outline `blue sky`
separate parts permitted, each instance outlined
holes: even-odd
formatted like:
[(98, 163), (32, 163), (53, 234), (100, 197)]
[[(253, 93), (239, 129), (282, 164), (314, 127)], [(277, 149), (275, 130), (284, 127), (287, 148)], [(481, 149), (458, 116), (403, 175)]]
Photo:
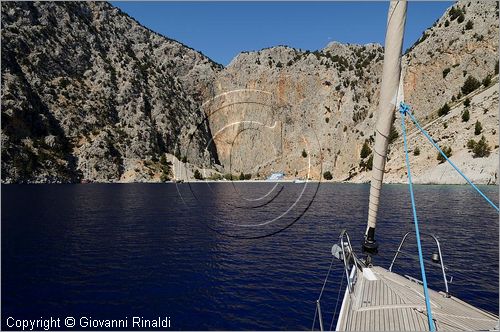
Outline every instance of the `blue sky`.
[[(202, 52), (216, 62), (226, 65), (241, 51), (257, 50), (267, 47), (282, 45), (311, 50), (321, 49), (331, 41), (363, 44), (371, 42), (377, 42), (383, 45), (384, 41), (387, 16), (388, 2), (349, 2), (344, 2), (128, 2), (111, 2), (116, 6), (152, 30), (183, 43)], [(404, 50), (412, 45), (421, 35), (424, 30), (432, 25), (453, 2), (415, 2), (409, 2), (404, 45)]]

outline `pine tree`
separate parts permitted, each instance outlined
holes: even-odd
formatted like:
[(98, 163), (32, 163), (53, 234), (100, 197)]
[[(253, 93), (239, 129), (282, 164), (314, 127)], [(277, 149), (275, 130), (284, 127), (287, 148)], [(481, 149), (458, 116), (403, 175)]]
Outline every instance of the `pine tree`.
[(488, 87), (491, 83), (491, 79), (490, 75), (488, 75), (483, 79), (482, 84), (484, 87)]
[(472, 148), (473, 153), (473, 157), (476, 158), (488, 157), (490, 155), (491, 149), (488, 145), (486, 141), (486, 139), (483, 134), (481, 138), (477, 143), (474, 144), (473, 150)]
[(476, 121), (475, 126), (474, 134), (477, 135), (479, 135), (482, 131), (482, 124), (478, 121)]
[[(450, 147), (443, 147), (442, 151), (448, 158), (452, 156), (452, 148)], [(442, 163), (447, 160), (443, 156), (439, 151), (437, 155), (437, 161), (438, 159), (439, 163)]]
[(388, 140), (389, 138), (389, 144), (390, 144), (394, 141), (399, 137), (399, 134), (394, 125), (394, 122), (391, 126), (389, 135)]
[(481, 86), (481, 84), (477, 79), (472, 76), (468, 76), (468, 77), (464, 83), (464, 84), (461, 89), (462, 93), (465, 95), (469, 94), (470, 93), (475, 90)]
[(439, 116), (443, 116), (449, 113), (450, 109), (450, 108), (446, 102), (438, 111), (438, 114)]
[(462, 114), (462, 122), (466, 122), (469, 121), (470, 117), (470, 115), (468, 109), (465, 109), (463, 113)]
[(365, 141), (361, 150), (360, 155), (361, 158), (364, 159), (370, 155), (371, 151), (371, 150), (367, 142), (368, 141)]

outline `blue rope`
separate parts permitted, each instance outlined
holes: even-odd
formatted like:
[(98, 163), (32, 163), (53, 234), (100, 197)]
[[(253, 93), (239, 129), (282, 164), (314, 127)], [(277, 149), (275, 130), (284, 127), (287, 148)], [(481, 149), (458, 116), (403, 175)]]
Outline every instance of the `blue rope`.
[(430, 300), (427, 284), (425, 269), (423, 258), (421, 243), (415, 201), (413, 189), (411, 173), (408, 150), (407, 143), (405, 120), (405, 113), (411, 114), (409, 112), (409, 106), (403, 103), (401, 103), (400, 107), (402, 130), (404, 141), (404, 145), (406, 158), (406, 162), (408, 177), (408, 182), (411, 200), (415, 229), (419, 260), (420, 266), (424, 292), (426, 307), (429, 329), (434, 332), (435, 331), (435, 327), (432, 315)]
[(462, 177), (482, 196), (492, 207), (496, 209), (497, 212), (500, 212), (499, 208), (473, 183), (446, 155), (434, 141), (430, 136), (420, 125), (409, 110), (409, 106), (401, 102), (400, 108), (400, 112), (402, 110), (404, 104), (404, 113), (409, 115), (413, 122), (417, 127), (425, 136), (431, 143), (439, 152)]

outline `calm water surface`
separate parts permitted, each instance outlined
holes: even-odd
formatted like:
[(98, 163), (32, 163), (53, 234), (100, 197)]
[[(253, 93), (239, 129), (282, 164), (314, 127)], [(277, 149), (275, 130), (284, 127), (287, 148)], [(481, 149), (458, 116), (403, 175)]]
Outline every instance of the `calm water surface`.
[[(10, 316), (21, 319), (57, 316), (90, 317), (98, 319), (119, 319), (136, 316), (152, 319), (169, 315), (173, 329), (223, 329), (292, 330), (311, 329), (317, 298), (331, 260), (331, 249), (343, 227), (349, 230), (355, 248), (359, 248), (366, 222), (369, 186), (341, 184), (303, 184), (201, 184), (153, 184), (25, 185), (2, 185), (2, 328), (6, 329), (6, 318)], [(464, 186), (416, 186), (417, 207), (422, 230), (439, 235), (448, 272), (452, 276), (451, 293), (486, 310), (498, 313), (498, 215), (471, 188)], [(383, 192), (377, 237), (381, 247), (375, 262), (387, 268), (403, 234), (412, 228), (408, 189), (402, 185), (386, 185)], [(325, 325), (330, 326), (343, 272), (340, 262), (336, 261), (321, 301)], [(397, 271), (419, 277), (418, 262), (407, 259), (397, 266)], [(443, 290), (439, 270), (427, 264), (432, 288)], [(498, 186), (481, 187), (493, 201), (498, 202)], [(427, 240), (424, 254), (429, 258), (433, 248)], [(407, 249), (416, 253), (413, 245)]]

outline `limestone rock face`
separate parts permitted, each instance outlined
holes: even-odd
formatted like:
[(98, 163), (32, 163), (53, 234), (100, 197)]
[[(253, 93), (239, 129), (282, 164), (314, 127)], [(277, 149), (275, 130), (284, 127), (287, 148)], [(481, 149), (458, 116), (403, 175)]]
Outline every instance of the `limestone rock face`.
[[(254, 52), (240, 53), (217, 77), (215, 83), (216, 97), (204, 105), (212, 131), (217, 132), (226, 125), (238, 121), (253, 121), (265, 130), (247, 130), (242, 122), (239, 130), (234, 126), (221, 133), (221, 140), (216, 137), (215, 141), (221, 162), (226, 167), (229, 163), (230, 155), (257, 156), (252, 163), (251, 158), (232, 158), (231, 171), (265, 174), (282, 170), (289, 176), (320, 178), (322, 170), (329, 169), (336, 180), (349, 178), (349, 173), (356, 169), (360, 150), (364, 140), (373, 140), (376, 105), (383, 60), (383, 48), (378, 44), (360, 45), (345, 45), (332, 42), (323, 50), (312, 52), (284, 47), (277, 47)], [(254, 152), (257, 144), (259, 153)]]
[[(464, 98), (455, 104), (447, 115), (438, 118), (426, 124), (424, 128), (440, 147), (452, 149), (450, 160), (460, 168), (472, 182), (480, 184), (498, 184), (499, 153), (498, 123), (498, 93), (499, 85), (497, 81), (488, 88), (479, 90), (469, 96), (470, 106), (464, 106)], [(437, 158), (438, 152), (424, 136), (413, 126), (409, 126), (408, 135), (409, 153), (413, 182), (419, 184), (465, 184), (466, 182), (453, 168), (449, 163), (443, 163)], [(385, 183), (407, 183), (407, 178), (404, 147), (401, 136), (392, 143), (386, 168)], [(470, 140), (477, 142), (484, 136), (490, 151), (489, 156), (475, 157), (474, 150), (467, 146)], [(363, 172), (354, 178), (352, 182), (367, 182), (371, 179), (370, 172)], [(467, 110), (470, 115), (469, 121), (464, 121), (462, 114)], [(478, 121), (481, 125), (481, 131), (476, 135), (475, 126)]]
[[(249, 130), (242, 124), (225, 129), (214, 140), (223, 166), (229, 171), (269, 174), (274, 171), (284, 171), (288, 177), (310, 177), (319, 180), (323, 171), (330, 171), (336, 181), (369, 182), (370, 156), (361, 160), (360, 153), (365, 142), (372, 148), (373, 143), (383, 58), (382, 45), (346, 45), (334, 42), (321, 50), (311, 52), (280, 46), (253, 52), (243, 52), (218, 74), (215, 83), (216, 102), (206, 102), (204, 111), (208, 114), (212, 132), (219, 131), (230, 123), (250, 121), (271, 126), (275, 123), (274, 131), (262, 131), (251, 139), (249, 133), (255, 134), (258, 130)], [(411, 105), (415, 114), (424, 125), (439, 119), (438, 111), (446, 102), (451, 106), (461, 104), (470, 91), (463, 91), (465, 81), (471, 76), (480, 83), (487, 77), (496, 82), (498, 73), (497, 61), (498, 51), (498, 4), (488, 2), (460, 1), (447, 10), (439, 20), (408, 50), (402, 59), (405, 101)], [(482, 119), (490, 128), (498, 127), (497, 112), (490, 112), (483, 120), (481, 105), (489, 102), (491, 110), (498, 107), (498, 91), (494, 88), (491, 94), (479, 94), (474, 100), (482, 96), (487, 100), (474, 102), (471, 107), (471, 119)], [(463, 140), (470, 136), (460, 123), (462, 109), (458, 107), (454, 110), (455, 117), (437, 121), (442, 125), (447, 122), (450, 130), (455, 127), (463, 129), (447, 133), (454, 141), (443, 141), (457, 151), (463, 149)], [(481, 183), (496, 182), (497, 164), (479, 159), (472, 160), (485, 167), (481, 176), (475, 179)], [(391, 148), (390, 158), (401, 155), (400, 124), (398, 115), (393, 130), (393, 139), (398, 148)], [(428, 181), (424, 174), (418, 181), (444, 183), (460, 181), (452, 175), (434, 176), (429, 175)], [(389, 163), (389, 181), (403, 181), (404, 170)], [(493, 149), (491, 160), (498, 159), (497, 138), (491, 135), (489, 142)], [(438, 164), (435, 156), (420, 166), (429, 170)], [(486, 87), (482, 86), (474, 90), (473, 95)], [(303, 150), (307, 153), (307, 158), (300, 158)], [(246, 157), (231, 158), (235, 153)], [(435, 133), (441, 136), (441, 129)], [(462, 157), (468, 159), (469, 153)], [(258, 153), (254, 152), (258, 144)]]
[(209, 94), (211, 85), (220, 66), (198, 52), (146, 29), (111, 5), (100, 2), (7, 2), (2, 4), (2, 182), (31, 182), (120, 181), (124, 173), (134, 171), (128, 167), (141, 160), (158, 160), (161, 154), (178, 152), (194, 163), (213, 163), (218, 159), (211, 141), (211, 134), (203, 114), (200, 110), (200, 104)]
[[(419, 40), (408, 50), (403, 59), (405, 100), (413, 106), (420, 116), (432, 118), (436, 111), (446, 103), (450, 103), (464, 95), (461, 90), (467, 78), (471, 76), (480, 81), (489, 75), (494, 76), (495, 66), (498, 61), (498, 48), (499, 20), (497, 2), (477, 1), (460, 1), (447, 10), (443, 15), (431, 28), (427, 29)], [(459, 16), (462, 12), (463, 19)]]

